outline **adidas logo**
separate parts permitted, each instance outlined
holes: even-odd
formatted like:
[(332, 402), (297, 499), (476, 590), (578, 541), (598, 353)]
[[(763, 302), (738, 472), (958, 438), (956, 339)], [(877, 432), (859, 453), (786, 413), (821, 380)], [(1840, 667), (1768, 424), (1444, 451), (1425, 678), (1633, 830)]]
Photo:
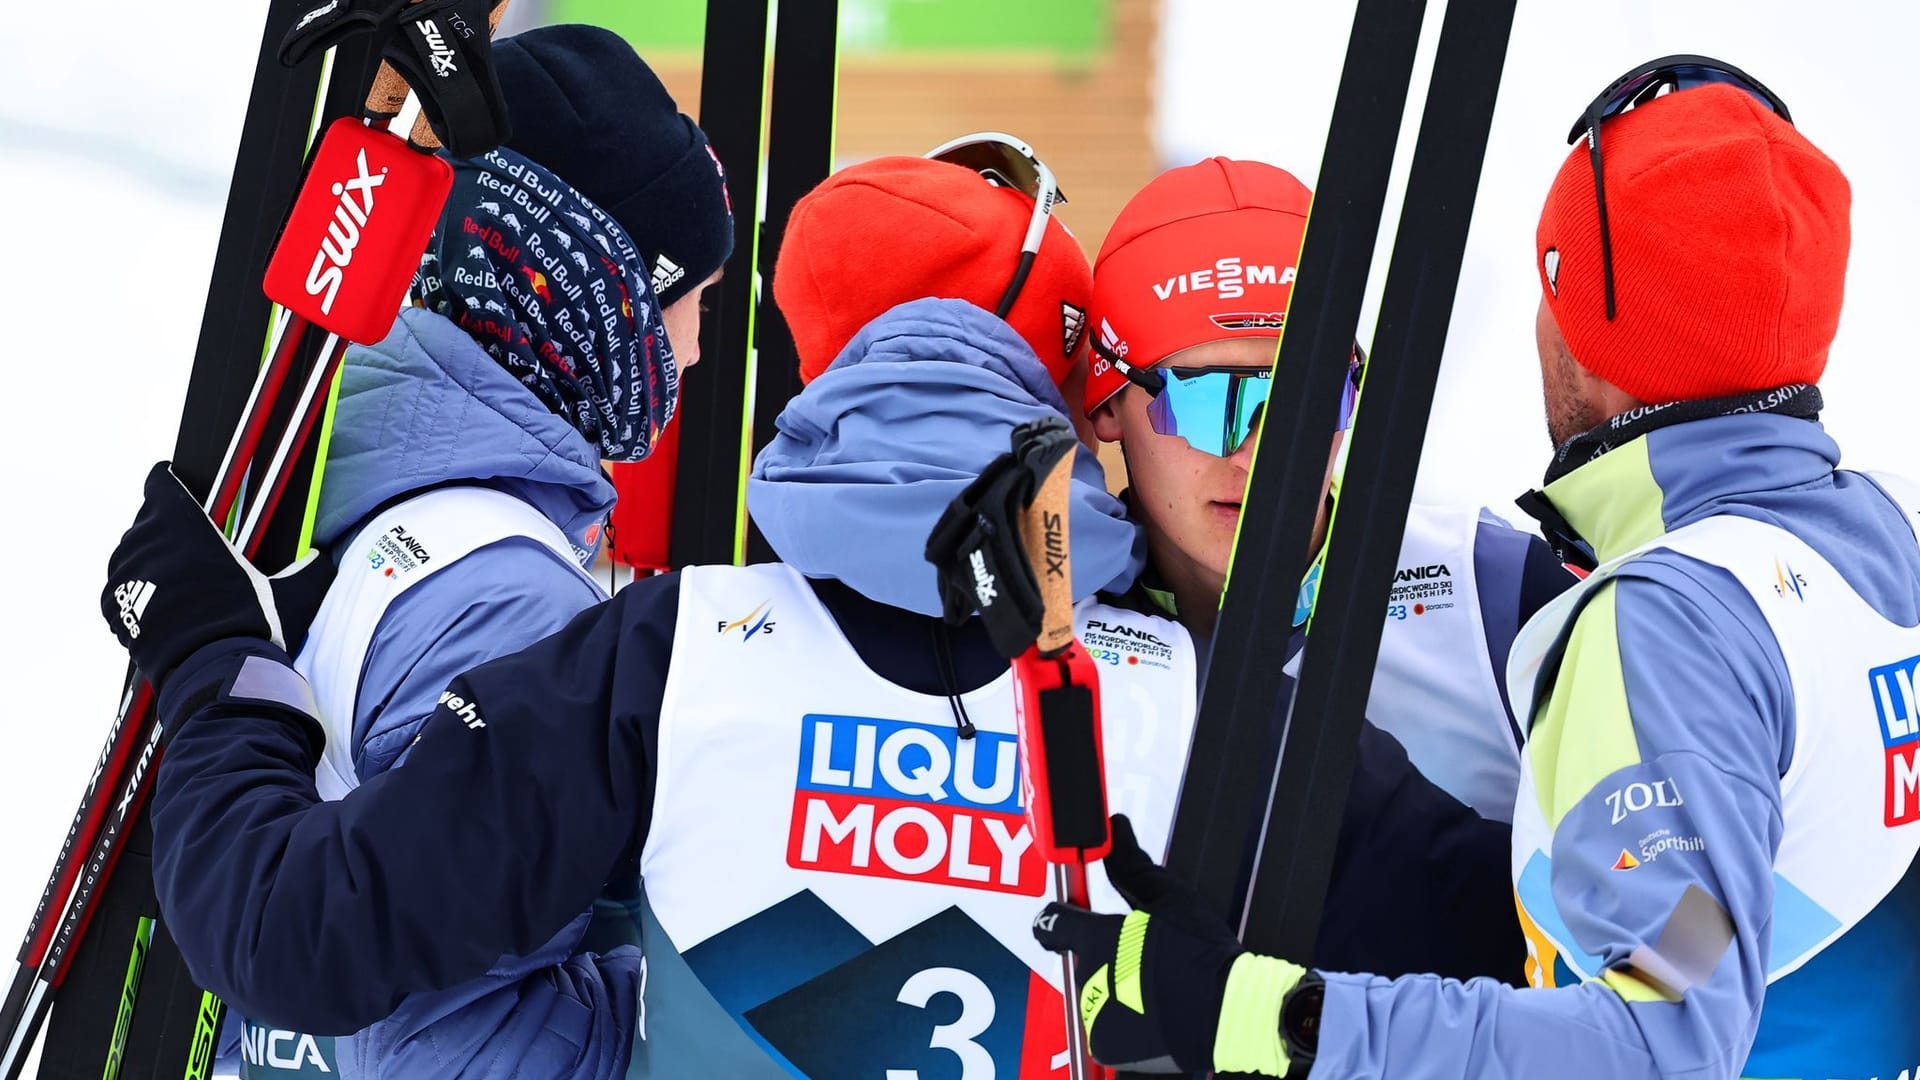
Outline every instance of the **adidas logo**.
[(130, 639), (137, 639), (141, 634), (139, 622), (157, 588), (149, 581), (134, 580), (117, 587), (113, 593), (118, 607), (120, 620), (127, 631)]
[(656, 296), (685, 277), (686, 270), (663, 252), (657, 258), (651, 277), (651, 285)]
[(1124, 359), (1128, 352), (1128, 344), (1119, 338), (1117, 333), (1106, 319), (1102, 317), (1099, 328), (1100, 344), (1102, 348), (1108, 355)]
[(1072, 304), (1062, 301), (1064, 353), (1070, 358), (1076, 354), (1080, 346), (1086, 326), (1086, 311)]

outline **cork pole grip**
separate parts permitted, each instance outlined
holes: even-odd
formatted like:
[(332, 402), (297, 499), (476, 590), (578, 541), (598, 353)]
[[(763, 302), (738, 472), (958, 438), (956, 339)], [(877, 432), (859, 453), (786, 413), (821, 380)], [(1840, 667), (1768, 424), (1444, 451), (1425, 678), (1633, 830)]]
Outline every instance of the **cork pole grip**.
[(1020, 520), (1021, 538), (1043, 599), (1042, 626), (1036, 644), (1042, 656), (1053, 657), (1068, 648), (1074, 641), (1073, 599), (1069, 552), (1070, 484), (1073, 454), (1070, 450), (1054, 463)]
[[(365, 115), (376, 120), (390, 120), (400, 113), (410, 92), (410, 87), (396, 69), (383, 60), (380, 64), (372, 83), (364, 108)], [(439, 149), (441, 143), (423, 112), (417, 116), (409, 135), (409, 142), (416, 147), (425, 150)], [(489, 15), (489, 35), (496, 33), (510, 0), (499, 0), (491, 9)], [(416, 4), (422, 0), (410, 0)]]

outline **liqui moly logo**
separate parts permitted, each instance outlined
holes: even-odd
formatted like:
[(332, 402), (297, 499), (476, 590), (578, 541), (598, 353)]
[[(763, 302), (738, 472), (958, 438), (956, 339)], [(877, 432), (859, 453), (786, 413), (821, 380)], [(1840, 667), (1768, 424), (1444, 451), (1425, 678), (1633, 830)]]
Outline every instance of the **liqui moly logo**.
[(305, 283), (307, 294), (320, 299), (320, 312), (329, 314), (360, 240), (362, 229), (369, 223), (375, 202), (375, 189), (384, 183), (389, 170), (383, 166), (376, 175), (370, 168), (364, 147), (355, 157), (355, 176), (334, 184), (331, 189), (338, 201), (319, 250), (315, 255)]
[(787, 859), (793, 868), (930, 883), (1038, 897), (1047, 887), (1047, 873), (1024, 813), (1016, 741), (1012, 735), (981, 731), (963, 740), (952, 725), (929, 725), (875, 718), (811, 714), (804, 716)]
[(1869, 677), (1885, 753), (1885, 825), (1890, 828), (1920, 822), (1920, 698), (1916, 697), (1915, 687), (1920, 681), (1920, 655), (1896, 663), (1871, 669)]

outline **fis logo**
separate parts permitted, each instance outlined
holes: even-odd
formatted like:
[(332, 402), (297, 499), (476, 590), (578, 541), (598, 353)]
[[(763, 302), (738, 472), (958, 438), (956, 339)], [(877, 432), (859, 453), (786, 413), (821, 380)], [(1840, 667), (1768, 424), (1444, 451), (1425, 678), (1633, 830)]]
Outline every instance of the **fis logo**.
[(723, 621), (717, 622), (717, 632), (723, 635), (735, 630), (741, 630), (743, 640), (748, 640), (761, 633), (771, 634), (777, 624), (771, 618), (771, 603), (767, 600), (744, 617), (730, 622)]
[(454, 50), (445, 43), (442, 33), (433, 19), (415, 21), (416, 28), (420, 33), (430, 54), (429, 59), (436, 77), (443, 79), (457, 72)]
[(1776, 557), (1774, 564), (1776, 575), (1776, 583), (1774, 587), (1777, 595), (1783, 598), (1790, 595), (1804, 603), (1804, 590), (1807, 584), (1805, 577), (1795, 572), (1791, 566), (1783, 560)]
[(1248, 285), (1290, 286), (1296, 278), (1296, 267), (1280, 268), (1270, 264), (1246, 265), (1239, 256), (1231, 256), (1216, 260), (1213, 266), (1179, 274), (1153, 286), (1154, 293), (1161, 302), (1176, 296), (1212, 289), (1221, 301), (1244, 297)]
[(139, 621), (157, 589), (151, 582), (136, 579), (117, 587), (114, 593), (120, 620), (130, 639), (137, 639), (141, 632)]
[(321, 298), (320, 309), (323, 314), (330, 312), (360, 239), (362, 228), (369, 223), (375, 200), (374, 189), (384, 183), (389, 170), (384, 166), (376, 176), (370, 169), (365, 149), (360, 149), (356, 159), (356, 177), (333, 184), (331, 191), (338, 199), (333, 219), (309, 270), (305, 283), (308, 295)]
[(1893, 664), (1870, 669), (1869, 679), (1885, 753), (1885, 781), (1884, 824), (1889, 828), (1920, 822), (1920, 699), (1916, 698), (1915, 687), (1920, 678), (1920, 655)]
[(799, 869), (920, 882), (1038, 897), (1047, 889), (1047, 874), (1024, 814), (1016, 740), (1009, 734), (980, 731), (973, 738), (961, 739), (952, 725), (927, 725), (886, 719), (813, 714), (804, 716), (787, 856), (789, 866)]

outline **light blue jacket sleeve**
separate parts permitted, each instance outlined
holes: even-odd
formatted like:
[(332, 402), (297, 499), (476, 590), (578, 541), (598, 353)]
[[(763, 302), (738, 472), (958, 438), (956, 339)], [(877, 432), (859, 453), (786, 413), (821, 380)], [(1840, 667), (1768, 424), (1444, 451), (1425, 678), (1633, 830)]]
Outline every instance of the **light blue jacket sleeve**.
[[(483, 977), (446, 991), (409, 995), (392, 1015), (353, 1036), (336, 1040), (336, 1051), (343, 1076), (503, 1078), (522, 1076), (615, 1076), (625, 1069), (638, 1005), (642, 963), (639, 951), (629, 946), (600, 954), (578, 952), (590, 921), (584, 912), (551, 941), (529, 956), (504, 958)], [(356, 702), (355, 763), (363, 782), (406, 760), (416, 737), (453, 677), (488, 660), (514, 653), (558, 630), (601, 597), (547, 547), (517, 538), (474, 551), (410, 590), (386, 613), (369, 649)]]
[(369, 780), (402, 759), (453, 677), (486, 661), (516, 652), (564, 627), (576, 615), (603, 598), (551, 550), (529, 539), (507, 539), (470, 553), (403, 594), (385, 613), (369, 644), (354, 708), (354, 761), (361, 781)]
[[(1792, 698), (1784, 663), (1750, 597), (1721, 571), (1667, 555), (1633, 564), (1628, 574), (1597, 590), (1577, 620), (1548, 700), (1536, 714), (1528, 745), (1543, 813), (1555, 830), (1551, 845), (1550, 898), (1584, 970), (1599, 977), (1554, 988), (1515, 989), (1496, 982), (1329, 974), (1314, 1076), (1424, 1078), (1731, 1078), (1739, 1076), (1757, 1030), (1765, 988), (1774, 887), (1773, 862), (1782, 834), (1779, 776), (1792, 751)], [(1551, 947), (1534, 935), (1529, 952), (1553, 970)]]

